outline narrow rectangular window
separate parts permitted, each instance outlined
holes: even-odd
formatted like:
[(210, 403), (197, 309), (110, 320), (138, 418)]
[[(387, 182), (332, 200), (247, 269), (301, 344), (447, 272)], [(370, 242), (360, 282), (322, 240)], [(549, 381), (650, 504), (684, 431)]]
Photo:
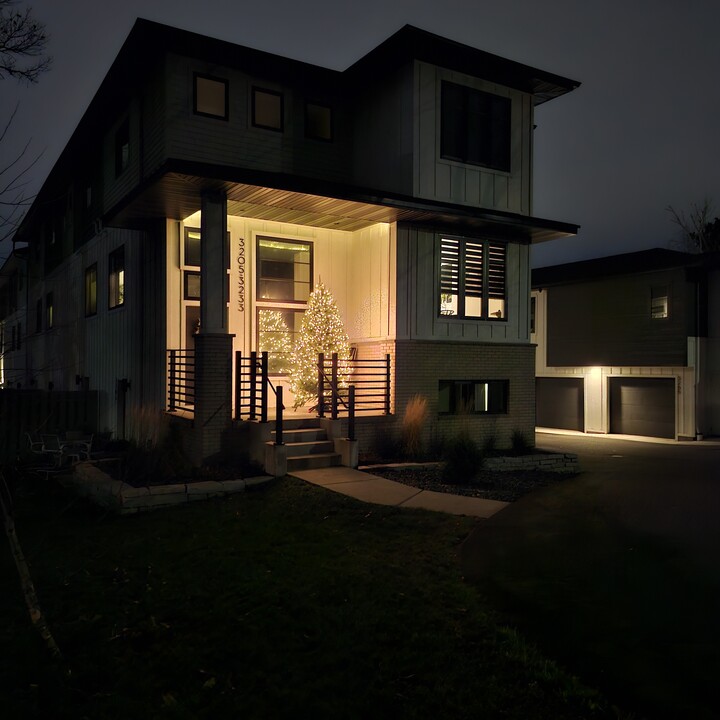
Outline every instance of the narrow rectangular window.
[(189, 300), (200, 300), (201, 296), (200, 290), (201, 284), (201, 274), (198, 272), (184, 271), (184, 299)]
[(282, 93), (276, 91), (258, 88), (252, 88), (252, 124), (256, 127), (282, 132), (284, 128), (284, 120), (283, 97)]
[(85, 316), (94, 316), (97, 312), (97, 264), (95, 263), (87, 268), (85, 271)]
[(651, 288), (651, 319), (661, 319), (669, 317), (668, 289), (667, 285), (663, 285), (661, 286), (655, 286)]
[(54, 297), (52, 292), (46, 294), (46, 321), (47, 329), (52, 329), (54, 324)]
[(121, 124), (115, 135), (115, 173), (116, 177), (120, 176), (124, 170), (128, 167), (130, 154), (129, 125), (129, 120), (126, 118)]
[(125, 262), (124, 245), (109, 254), (108, 265), (108, 306), (110, 309), (124, 305), (125, 293)]
[(333, 138), (332, 127), (332, 109), (328, 106), (307, 102), (305, 108), (305, 134), (307, 138), (330, 142)]
[(186, 227), (184, 231), (184, 266), (201, 267), (201, 233), (199, 228), (190, 228)]
[(194, 114), (228, 120), (229, 116), (228, 109), (229, 84), (227, 80), (202, 74), (194, 74)]
[(506, 248), (504, 244), (481, 240), (450, 238), (440, 239), (440, 294), (439, 311), (440, 315), (479, 319), (506, 320)]

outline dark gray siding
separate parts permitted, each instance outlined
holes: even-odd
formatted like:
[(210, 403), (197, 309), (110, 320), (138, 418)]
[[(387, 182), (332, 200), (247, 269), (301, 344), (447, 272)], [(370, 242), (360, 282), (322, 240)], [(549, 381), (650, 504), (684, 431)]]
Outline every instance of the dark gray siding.
[[(692, 334), (692, 301), (694, 286), (686, 281), (684, 270), (670, 270), (639, 275), (615, 277), (574, 285), (548, 287), (547, 365), (552, 366), (681, 366), (687, 363), (687, 337)], [(651, 287), (667, 286), (669, 295), (669, 317), (660, 319), (651, 318)]]
[(413, 191), (413, 116), (414, 110), (413, 85), (414, 73), (413, 64), (409, 64), (380, 78), (356, 97), (354, 111), (355, 140), (354, 145), (354, 180), (359, 185), (411, 195)]

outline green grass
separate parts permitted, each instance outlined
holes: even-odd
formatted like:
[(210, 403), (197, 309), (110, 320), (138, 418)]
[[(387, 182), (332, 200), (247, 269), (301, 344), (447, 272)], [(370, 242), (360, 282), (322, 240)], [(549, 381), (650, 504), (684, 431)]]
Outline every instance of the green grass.
[(617, 717), (602, 697), (562, 671), (510, 629), (499, 625), (478, 588), (462, 582), (457, 557), (458, 546), (473, 526), (472, 520), (434, 513), (368, 505), (288, 478), (244, 495), (123, 518), (103, 515), (58, 491), (18, 491), (16, 527), (31, 567), (40, 602), (65, 661), (55, 664), (29, 622), (8, 547), (1, 555), (0, 694), (4, 718), (275, 718), (304, 716), (316, 718), (573, 718)]

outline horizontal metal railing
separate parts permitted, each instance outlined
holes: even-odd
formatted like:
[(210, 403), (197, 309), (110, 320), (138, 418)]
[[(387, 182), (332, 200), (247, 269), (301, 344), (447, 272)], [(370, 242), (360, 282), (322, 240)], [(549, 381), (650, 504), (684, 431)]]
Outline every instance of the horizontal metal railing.
[(167, 368), (168, 410), (173, 411), (180, 409), (194, 409), (195, 397), (195, 351), (191, 349), (167, 349)]
[(370, 412), (378, 414), (390, 414), (390, 392), (391, 370), (389, 353), (381, 358), (352, 358), (342, 361), (335, 352), (330, 358), (320, 354), (318, 358), (318, 413), (321, 418), (328, 411), (333, 418), (350, 414), (350, 386), (354, 386), (354, 412)]

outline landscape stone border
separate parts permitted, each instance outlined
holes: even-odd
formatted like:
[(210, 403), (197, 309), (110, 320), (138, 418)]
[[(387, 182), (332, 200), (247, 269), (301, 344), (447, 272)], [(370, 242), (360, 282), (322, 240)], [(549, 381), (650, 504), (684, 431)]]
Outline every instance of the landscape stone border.
[(564, 453), (562, 454), (538, 454), (515, 456), (507, 456), (486, 458), (484, 462), (484, 468), (495, 471), (518, 471), (535, 470), (558, 473), (576, 473), (580, 471), (577, 454), (571, 453)]
[(75, 465), (73, 474), (58, 479), (63, 486), (90, 500), (101, 507), (123, 514), (130, 514), (155, 509), (173, 506), (189, 502), (243, 492), (248, 488), (258, 486), (273, 480), (272, 476), (259, 476), (250, 478), (222, 481), (206, 481), (139, 487), (134, 487), (124, 482), (114, 479), (91, 462), (82, 462)]

